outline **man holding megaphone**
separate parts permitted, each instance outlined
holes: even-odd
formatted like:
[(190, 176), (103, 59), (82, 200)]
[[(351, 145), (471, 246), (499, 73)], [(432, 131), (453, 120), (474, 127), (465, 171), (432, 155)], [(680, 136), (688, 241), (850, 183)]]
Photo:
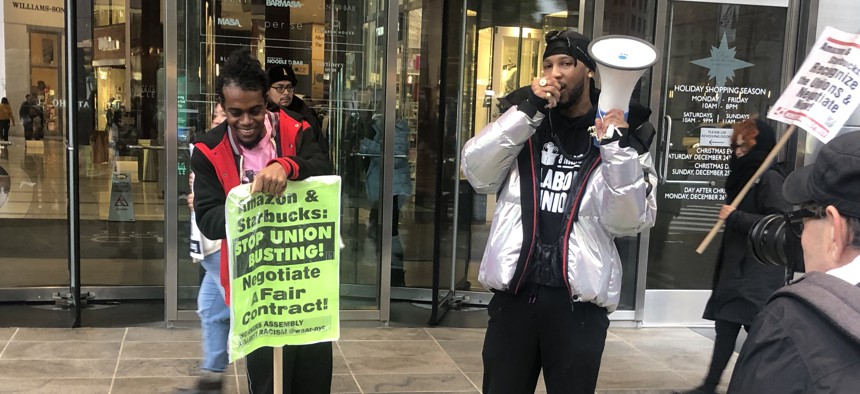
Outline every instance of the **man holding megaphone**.
[[(588, 51), (590, 39), (571, 30), (547, 33), (542, 76), (510, 97), (524, 97), (467, 143), (462, 152), (462, 170), (477, 192), (497, 195), (497, 205), (479, 275), (480, 282), (495, 293), (487, 309), (490, 316), (483, 349), (484, 374), (483, 393), (533, 393), (542, 368), (548, 393), (594, 393), (609, 323), (608, 316), (619, 304), (621, 285), (621, 260), (613, 241), (615, 237), (633, 235), (653, 225), (656, 209), (653, 187), (656, 183), (648, 150), (655, 131), (647, 121), (651, 110), (634, 104), (628, 108), (612, 108), (596, 119), (598, 93), (592, 77), (598, 66)], [(604, 87), (613, 81), (603, 80)]]

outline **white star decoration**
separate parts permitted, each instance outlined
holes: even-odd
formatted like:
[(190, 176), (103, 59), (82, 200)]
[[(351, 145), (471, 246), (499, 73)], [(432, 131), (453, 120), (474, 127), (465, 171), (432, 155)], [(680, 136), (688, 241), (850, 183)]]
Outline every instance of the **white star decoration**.
[(725, 86), (726, 81), (734, 78), (735, 70), (753, 66), (755, 65), (735, 58), (736, 48), (728, 48), (726, 34), (724, 33), (719, 47), (711, 47), (711, 57), (690, 61), (694, 64), (709, 69), (708, 75), (710, 79), (715, 79), (716, 86)]

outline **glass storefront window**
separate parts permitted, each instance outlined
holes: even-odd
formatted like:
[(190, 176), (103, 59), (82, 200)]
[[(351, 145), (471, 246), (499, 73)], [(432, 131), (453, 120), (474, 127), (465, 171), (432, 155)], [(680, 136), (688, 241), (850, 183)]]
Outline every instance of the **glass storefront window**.
[(786, 66), (783, 62), (787, 13), (785, 8), (749, 5), (676, 2), (671, 5), (667, 30), (667, 47), (664, 54), (665, 70), (661, 119), (664, 123), (661, 135), (657, 140), (659, 184), (657, 222), (650, 234), (649, 261), (647, 283), (648, 289), (710, 289), (722, 235), (718, 235), (702, 255), (696, 254), (695, 249), (716, 221), (721, 206), (726, 203), (723, 185), (729, 173), (731, 124), (752, 116), (764, 117), (768, 108), (777, 100)]
[[(126, 20), (126, 0), (93, 0), (93, 26), (98, 27), (122, 24), (124, 24)], [(134, 1), (139, 5), (135, 8), (139, 9), (141, 1)]]

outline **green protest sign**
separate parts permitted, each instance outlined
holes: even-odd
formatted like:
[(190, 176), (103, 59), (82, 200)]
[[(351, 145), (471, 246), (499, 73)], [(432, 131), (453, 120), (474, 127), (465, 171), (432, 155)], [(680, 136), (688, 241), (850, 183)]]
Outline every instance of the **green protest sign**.
[(227, 237), (230, 253), (231, 309), (231, 323), (229, 343), (231, 361), (241, 358), (258, 348), (266, 346), (301, 345), (339, 339), (339, 250), (340, 176), (322, 176), (289, 183), (283, 196), (250, 193), (250, 183), (233, 188), (226, 199), (226, 217)]

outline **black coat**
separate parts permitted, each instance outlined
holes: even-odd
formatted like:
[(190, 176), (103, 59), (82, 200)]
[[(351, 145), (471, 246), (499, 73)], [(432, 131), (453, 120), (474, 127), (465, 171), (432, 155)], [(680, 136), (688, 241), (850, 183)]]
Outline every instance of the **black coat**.
[(728, 393), (777, 393), (781, 394), (800, 393), (860, 393), (860, 288), (831, 275), (812, 271), (796, 282), (779, 290), (756, 319), (738, 358), (729, 387)]
[[(320, 149), (328, 155), (329, 146), (326, 132), (328, 130), (322, 130), (322, 125), (319, 117), (316, 112), (305, 103), (302, 99), (297, 96), (293, 96), (291, 103), (285, 108), (301, 115), (303, 119), (308, 122), (315, 135), (314, 141), (320, 146)], [(280, 105), (270, 102), (268, 104), (268, 109), (273, 112), (277, 112), (280, 107)]]
[(703, 318), (711, 320), (722, 320), (749, 325), (773, 292), (784, 284), (785, 270), (781, 268), (762, 264), (754, 258), (748, 244), (748, 234), (755, 222), (766, 215), (786, 212), (792, 208), (784, 199), (781, 192), (784, 176), (776, 169), (769, 169), (763, 173), (761, 177), (731, 215), (727, 219), (713, 279), (713, 291), (704, 311)]

